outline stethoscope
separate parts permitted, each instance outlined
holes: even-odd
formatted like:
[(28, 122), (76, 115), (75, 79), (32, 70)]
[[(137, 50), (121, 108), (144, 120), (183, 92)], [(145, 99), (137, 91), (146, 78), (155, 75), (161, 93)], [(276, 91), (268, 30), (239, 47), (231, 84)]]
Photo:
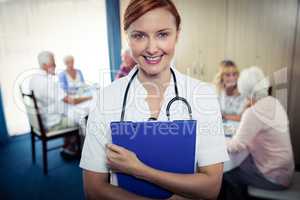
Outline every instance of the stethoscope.
[[(192, 120), (192, 110), (190, 105), (186, 99), (182, 97), (179, 96), (178, 93), (177, 81), (174, 70), (171, 67), (170, 70), (173, 77), (175, 94), (175, 97), (170, 100), (167, 105), (166, 110), (166, 114), (169, 122), (170, 120), (170, 108), (172, 104), (176, 101), (181, 101), (187, 106), (189, 114), (190, 120)], [(132, 76), (129, 81), (127, 85), (123, 99), (123, 102), (121, 116), (121, 120), (119, 121), (123, 122), (124, 121), (125, 111), (127, 100), (128, 93), (130, 88), (131, 84), (138, 73), (139, 70), (137, 69)], [(151, 120), (155, 120), (157, 119), (152, 117), (148, 119)]]

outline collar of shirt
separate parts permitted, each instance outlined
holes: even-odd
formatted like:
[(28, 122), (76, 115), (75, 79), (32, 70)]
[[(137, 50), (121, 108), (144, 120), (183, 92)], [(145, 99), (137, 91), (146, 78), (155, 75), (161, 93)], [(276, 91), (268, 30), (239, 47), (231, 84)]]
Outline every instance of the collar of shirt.
[(58, 78), (56, 74), (52, 75), (54, 74), (50, 74), (48, 73), (44, 70), (40, 68), (36, 71), (38, 72), (34, 75), (37, 75), (38, 77), (45, 78), (48, 80), (46, 81), (51, 81), (58, 82)]
[(52, 75), (48, 73), (44, 70), (40, 68), (38, 70), (38, 74), (45, 76), (49, 76)]

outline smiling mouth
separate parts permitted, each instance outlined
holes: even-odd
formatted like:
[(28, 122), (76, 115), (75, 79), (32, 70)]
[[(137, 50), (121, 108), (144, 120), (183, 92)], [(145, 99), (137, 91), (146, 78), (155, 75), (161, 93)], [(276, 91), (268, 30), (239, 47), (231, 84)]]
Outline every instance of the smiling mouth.
[(147, 64), (157, 64), (163, 59), (161, 58), (165, 55), (161, 55), (159, 56), (143, 56)]

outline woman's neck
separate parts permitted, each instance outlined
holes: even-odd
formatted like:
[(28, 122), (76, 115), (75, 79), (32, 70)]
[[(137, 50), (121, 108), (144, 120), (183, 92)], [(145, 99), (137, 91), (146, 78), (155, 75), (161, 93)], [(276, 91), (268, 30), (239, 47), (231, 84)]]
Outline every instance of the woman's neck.
[(139, 81), (140, 81), (149, 94), (156, 94), (156, 96), (158, 91), (161, 94), (163, 94), (165, 90), (169, 85), (171, 76), (171, 73), (170, 68), (166, 68), (160, 73), (156, 75), (149, 75), (144, 71), (141, 69), (139, 69), (138, 76)]
[(67, 68), (67, 72), (72, 79), (75, 80), (76, 80), (76, 70), (73, 68)]

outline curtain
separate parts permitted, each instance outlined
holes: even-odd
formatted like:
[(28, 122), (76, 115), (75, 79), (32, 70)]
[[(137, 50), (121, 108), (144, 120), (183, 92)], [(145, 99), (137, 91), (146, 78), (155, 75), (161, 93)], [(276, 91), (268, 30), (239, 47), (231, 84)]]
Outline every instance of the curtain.
[(107, 24), (108, 41), (109, 47), (109, 56), (111, 75), (111, 80), (114, 80), (114, 78), (120, 66), (121, 62), (121, 42), (120, 21), (120, 4), (119, 0), (106, 0), (106, 4)]
[(64, 56), (70, 54), (75, 57), (75, 68), (81, 69), (85, 78), (88, 83), (98, 83), (101, 87), (109, 84), (111, 80), (110, 78), (109, 57), (107, 38), (106, 11), (105, 0), (19, 0), (12, 1), (0, 1), (0, 80), (2, 87), (2, 93), (5, 116), (9, 135), (15, 135), (28, 132), (29, 128), (27, 118), (19, 91), (19, 84), (26, 85), (32, 74), (38, 68), (37, 55), (41, 50), (48, 50), (54, 52), (58, 72), (65, 68), (62, 60)]

